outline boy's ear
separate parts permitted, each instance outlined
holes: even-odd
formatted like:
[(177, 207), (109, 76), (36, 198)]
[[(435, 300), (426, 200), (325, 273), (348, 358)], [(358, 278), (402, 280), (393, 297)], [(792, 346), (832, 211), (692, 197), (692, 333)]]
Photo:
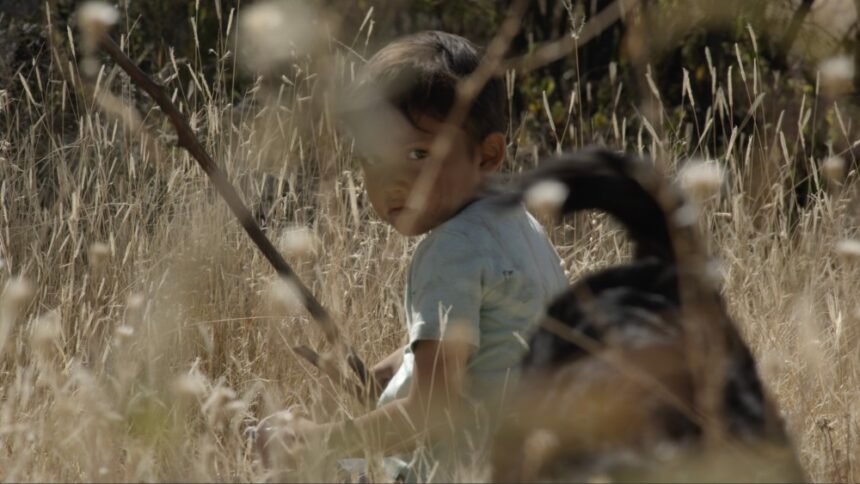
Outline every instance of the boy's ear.
[(491, 172), (497, 170), (504, 159), (506, 147), (506, 142), (505, 135), (500, 132), (492, 132), (485, 137), (481, 143), (480, 149), (481, 155), (480, 170), (486, 172)]

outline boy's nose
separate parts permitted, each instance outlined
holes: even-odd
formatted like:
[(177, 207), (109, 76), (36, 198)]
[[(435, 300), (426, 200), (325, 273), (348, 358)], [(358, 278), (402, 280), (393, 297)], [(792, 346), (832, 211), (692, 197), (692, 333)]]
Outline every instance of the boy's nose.
[(413, 184), (415, 176), (416, 176), (413, 169), (405, 164), (397, 164), (391, 166), (386, 176), (387, 181), (386, 192), (392, 194), (407, 196)]
[(405, 203), (409, 195), (409, 187), (402, 184), (393, 184), (386, 187), (385, 194), (386, 203), (389, 205), (401, 205)]

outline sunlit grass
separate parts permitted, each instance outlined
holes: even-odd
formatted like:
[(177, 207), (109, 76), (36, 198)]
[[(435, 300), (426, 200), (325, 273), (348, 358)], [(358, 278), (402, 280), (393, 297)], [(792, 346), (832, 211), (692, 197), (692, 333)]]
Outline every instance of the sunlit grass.
[[(245, 429), (267, 414), (293, 403), (304, 403), (318, 419), (360, 411), (351, 399), (289, 351), (296, 342), (321, 346), (323, 339), (307, 316), (283, 304), (285, 288), (271, 285), (272, 272), (186, 153), (174, 147), (175, 135), (160, 113), (112, 65), (99, 66), (91, 80), (77, 72), (77, 57), (70, 57), (71, 71), (55, 66), (47, 71), (21, 70), (13, 97), (0, 90), (0, 440), (0, 475), (6, 480), (259, 480), (265, 477)], [(818, 165), (807, 145), (783, 133), (790, 122), (770, 118), (769, 97), (755, 103), (768, 84), (754, 81), (749, 64), (733, 67), (744, 75), (740, 85), (726, 86), (727, 73), (718, 73), (712, 95), (743, 98), (756, 134), (717, 138), (716, 124), (732, 133), (731, 120), (711, 111), (703, 126), (659, 124), (622, 108), (605, 114), (606, 126), (589, 128), (590, 139), (553, 132), (552, 139), (521, 131), (513, 132), (509, 170), (533, 167), (536, 154), (573, 149), (595, 142), (652, 155), (673, 173), (690, 158), (710, 158), (724, 171), (699, 172), (687, 181), (709, 196), (699, 207), (711, 250), (721, 258), (727, 303), (759, 361), (765, 383), (779, 402), (806, 469), (814, 480), (856, 480), (858, 355), (859, 201), (856, 171), (826, 164), (825, 180), (816, 176), (808, 205), (797, 214), (790, 206), (791, 159)], [(336, 131), (330, 88), (349, 81), (360, 60), (345, 48), (291, 57), (283, 78), (257, 82), (237, 104), (227, 93), (226, 83), (207, 78), (192, 60), (174, 59), (158, 74), (201, 138), (303, 280), (333, 314), (366, 362), (376, 361), (404, 341), (402, 295), (404, 275), (415, 241), (399, 236), (371, 213), (349, 140)], [(628, 255), (617, 228), (603, 217), (586, 215), (549, 228), (571, 278), (616, 262)], [(129, 130), (123, 118), (96, 108), (82, 81), (143, 109), (144, 130)], [(837, 107), (823, 97), (805, 100), (795, 124), (814, 108), (838, 116)], [(574, 123), (592, 116), (580, 95), (565, 98)], [(485, 476), (485, 468), (461, 469), (463, 476)], [(309, 466), (307, 478), (330, 472)], [(843, 75), (834, 63), (828, 75)]]

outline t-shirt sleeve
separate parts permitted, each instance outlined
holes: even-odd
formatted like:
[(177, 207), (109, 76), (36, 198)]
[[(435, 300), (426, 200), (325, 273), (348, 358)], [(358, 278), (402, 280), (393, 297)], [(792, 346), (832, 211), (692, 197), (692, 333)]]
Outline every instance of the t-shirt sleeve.
[(480, 312), (483, 293), (482, 281), (488, 269), (485, 257), (473, 247), (474, 242), (455, 234), (439, 234), (437, 238), (415, 257), (410, 268), (408, 294), (409, 328), (410, 346), (418, 341), (452, 339), (468, 343), (476, 347), (480, 347)]

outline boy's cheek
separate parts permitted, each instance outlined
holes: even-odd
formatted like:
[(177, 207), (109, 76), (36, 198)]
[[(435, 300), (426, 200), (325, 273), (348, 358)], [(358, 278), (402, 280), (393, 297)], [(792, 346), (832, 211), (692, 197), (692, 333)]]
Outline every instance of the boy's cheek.
[(376, 214), (381, 217), (384, 218), (383, 216), (384, 208), (381, 201), (381, 197), (377, 196), (376, 192), (368, 187), (367, 192), (368, 196), (371, 206)]
[(373, 169), (362, 163), (361, 168), (361, 172), (365, 190), (370, 198), (373, 198), (374, 193), (378, 191), (378, 184), (379, 178), (375, 174)]
[(368, 199), (373, 210), (378, 217), (386, 222), (391, 223), (386, 213), (388, 209), (385, 200), (383, 188), (373, 182), (368, 181), (365, 185)]

